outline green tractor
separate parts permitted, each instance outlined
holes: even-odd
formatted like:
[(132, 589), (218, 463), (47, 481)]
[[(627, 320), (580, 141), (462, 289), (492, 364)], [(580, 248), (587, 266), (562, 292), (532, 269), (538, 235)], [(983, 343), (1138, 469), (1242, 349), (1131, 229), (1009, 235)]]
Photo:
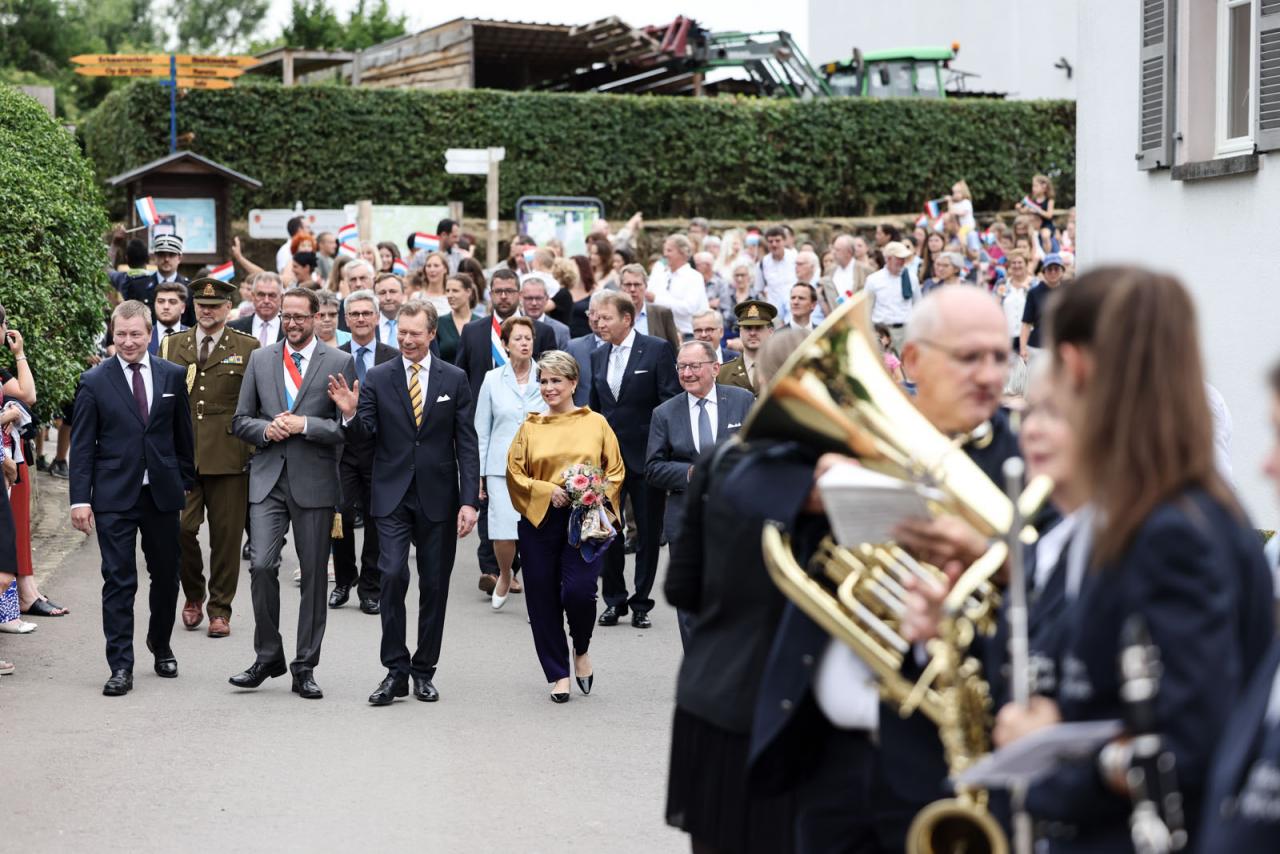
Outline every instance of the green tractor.
[(834, 96), (943, 98), (950, 97), (1005, 97), (1006, 93), (972, 91), (968, 87), (968, 79), (978, 75), (951, 68), (951, 63), (960, 49), (958, 41), (947, 47), (923, 47), (863, 52), (855, 47), (851, 59), (826, 63), (818, 68)]

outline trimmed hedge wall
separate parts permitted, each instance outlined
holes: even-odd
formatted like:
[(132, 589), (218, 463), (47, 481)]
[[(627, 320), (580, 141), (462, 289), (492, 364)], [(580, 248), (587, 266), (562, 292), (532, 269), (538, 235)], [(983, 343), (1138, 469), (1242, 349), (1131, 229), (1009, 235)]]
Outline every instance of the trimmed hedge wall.
[[(191, 149), (264, 182), (263, 190), (237, 199), (248, 207), (284, 207), (299, 199), (314, 207), (336, 207), (366, 197), (385, 204), (437, 203), (460, 198), (472, 216), (484, 211), (484, 177), (443, 174), (444, 148), (505, 146), (507, 154), (501, 170), (501, 215), (511, 216), (517, 197), (528, 194), (600, 196), (613, 218), (641, 209), (649, 217), (697, 215), (769, 218), (802, 215), (850, 215), (921, 210), (925, 196), (944, 196), (955, 179), (968, 179), (977, 209), (1005, 209), (1029, 190), (1031, 175), (1042, 171), (1055, 178), (1059, 208), (1072, 203), (1075, 171), (1075, 108), (1073, 102), (836, 99), (799, 101), (460, 91), (381, 90), (243, 83), (228, 91), (191, 91), (178, 101), (178, 133), (192, 134)], [(81, 126), (85, 148), (103, 178), (167, 154), (167, 96), (160, 86), (143, 81), (111, 94)]]
[[(0, 85), (0, 176), (0, 260), (5, 274), (0, 281), (0, 299), (6, 310), (8, 324), (22, 333), (37, 388), (37, 409), (47, 417), (59, 414), (61, 406), (72, 399), (79, 375), (86, 368), (104, 324), (107, 255), (103, 238), (107, 224), (101, 197), (90, 166), (71, 135), (46, 114), (38, 102), (8, 86)], [(0, 346), (0, 363), (13, 368), (10, 349)]]

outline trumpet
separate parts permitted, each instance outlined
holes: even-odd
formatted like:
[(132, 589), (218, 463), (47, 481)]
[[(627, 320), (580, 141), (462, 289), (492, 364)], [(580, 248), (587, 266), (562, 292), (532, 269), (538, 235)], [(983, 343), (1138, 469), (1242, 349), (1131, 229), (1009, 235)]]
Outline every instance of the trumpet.
[[(772, 579), (787, 597), (828, 632), (848, 645), (875, 673), (880, 696), (904, 717), (918, 711), (936, 725), (953, 778), (990, 750), (991, 698), (979, 661), (968, 652), (977, 636), (994, 634), (1001, 595), (993, 579), (1010, 553), (1005, 538), (1018, 515), (1029, 517), (1047, 497), (1052, 484), (1044, 478), (1032, 482), (1018, 500), (1018, 509), (963, 451), (964, 440), (949, 439), (930, 424), (886, 372), (870, 325), (868, 297), (860, 293), (833, 313), (788, 359), (748, 417), (741, 438), (795, 440), (816, 450), (852, 454), (867, 468), (930, 488), (930, 512), (959, 515), (992, 544), (956, 581), (945, 598), (939, 636), (927, 643), (928, 661), (918, 679), (907, 678), (902, 667), (912, 648), (901, 632), (908, 581), (914, 579), (946, 584), (946, 576), (939, 568), (915, 559), (894, 543), (839, 543), (828, 536), (802, 567), (782, 526), (767, 524), (762, 535), (763, 556)], [(988, 810), (985, 790), (960, 788), (955, 797), (933, 802), (916, 816), (908, 833), (907, 850), (913, 854), (939, 854), (962, 851), (1007, 854), (1010, 843)], [(1035, 532), (1027, 527), (1014, 541), (1034, 542)]]

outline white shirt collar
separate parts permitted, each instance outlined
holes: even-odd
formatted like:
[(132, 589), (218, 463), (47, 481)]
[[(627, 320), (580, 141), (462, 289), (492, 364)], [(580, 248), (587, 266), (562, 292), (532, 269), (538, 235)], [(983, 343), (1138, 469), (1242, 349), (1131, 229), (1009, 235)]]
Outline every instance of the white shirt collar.
[(715, 409), (717, 405), (717, 400), (716, 385), (714, 384), (707, 394), (705, 398), (700, 398), (691, 392), (687, 392), (688, 402), (690, 411), (696, 413), (698, 409), (698, 402), (702, 400), (708, 401), (706, 407), (708, 411)]
[(300, 350), (295, 350), (286, 340), (285, 344), (286, 352), (289, 353), (299, 352), (303, 357), (304, 363), (310, 363), (318, 342), (318, 340), (313, 333), (308, 344)]
[(626, 338), (620, 344), (614, 345), (615, 348), (622, 349), (628, 349), (632, 347), (637, 333), (634, 327), (633, 327)]
[[(421, 373), (429, 372), (431, 365), (431, 354), (429, 350), (426, 355), (420, 362)], [(408, 358), (402, 355), (402, 363), (403, 369), (407, 375), (414, 363)]]
[[(151, 370), (150, 359), (150, 355), (148, 351), (144, 351), (141, 358), (138, 363), (147, 371)], [(129, 364), (122, 356), (117, 354), (117, 358), (126, 376), (130, 377)]]
[(263, 326), (274, 327), (279, 323), (279, 315), (270, 320), (263, 320), (255, 311), (254, 316), (253, 327), (255, 334), (260, 333)]

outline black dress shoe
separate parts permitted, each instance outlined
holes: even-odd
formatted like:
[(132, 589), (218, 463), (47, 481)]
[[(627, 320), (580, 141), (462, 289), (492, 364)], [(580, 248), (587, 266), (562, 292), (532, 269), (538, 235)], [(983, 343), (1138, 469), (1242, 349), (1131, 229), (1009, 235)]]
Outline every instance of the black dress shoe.
[(281, 661), (265, 664), (256, 661), (244, 671), (229, 678), (229, 683), (238, 688), (257, 688), (268, 678), (273, 678), (281, 676), (288, 672), (287, 664), (282, 660)]
[(408, 693), (408, 681), (389, 674), (368, 698), (369, 704), (377, 706), (390, 705), (396, 697), (406, 697)]
[(119, 669), (113, 671), (111, 676), (104, 685), (103, 690), (103, 696), (122, 696), (128, 693), (133, 687), (133, 683), (131, 671), (124, 669)]
[(570, 693), (568, 692), (557, 693), (553, 691), (550, 695), (551, 700), (556, 703), (562, 704), (568, 702), (570, 698)]
[(631, 620), (631, 625), (636, 628), (643, 629), (647, 629), (651, 627), (651, 622), (648, 616), (648, 612), (637, 609), (633, 612)]
[(380, 614), (380, 605), (378, 599), (361, 599), (360, 604), (360, 611), (365, 614), (374, 615)]
[(626, 604), (617, 606), (608, 606), (601, 614), (598, 620), (599, 626), (616, 626), (620, 618), (626, 615), (628, 611)]
[(146, 642), (147, 649), (155, 656), (154, 669), (157, 675), (166, 678), (176, 678), (178, 674), (177, 662), (171, 650), (164, 654), (156, 653), (152, 642), (149, 638)]
[(346, 604), (349, 599), (351, 585), (347, 584), (335, 584), (328, 601), (328, 606), (334, 609), (339, 608)]
[(575, 676), (575, 679), (581, 692), (584, 696), (590, 694), (593, 684), (594, 673), (593, 673), (583, 677)]
[(430, 679), (413, 676), (413, 694), (417, 700), (427, 702), (435, 702), (439, 700), (439, 693)]
[(636, 553), (637, 549), (637, 545), (635, 539), (626, 539), (624, 543), (624, 554), (630, 555)]
[(305, 699), (319, 699), (323, 697), (323, 693), (318, 685), (314, 680), (312, 671), (308, 670), (303, 670), (293, 675), (292, 691), (298, 694)]
[(249, 542), (247, 540), (242, 547), (241, 554), (241, 558), (243, 561), (247, 561), (251, 560), (251, 555)]

